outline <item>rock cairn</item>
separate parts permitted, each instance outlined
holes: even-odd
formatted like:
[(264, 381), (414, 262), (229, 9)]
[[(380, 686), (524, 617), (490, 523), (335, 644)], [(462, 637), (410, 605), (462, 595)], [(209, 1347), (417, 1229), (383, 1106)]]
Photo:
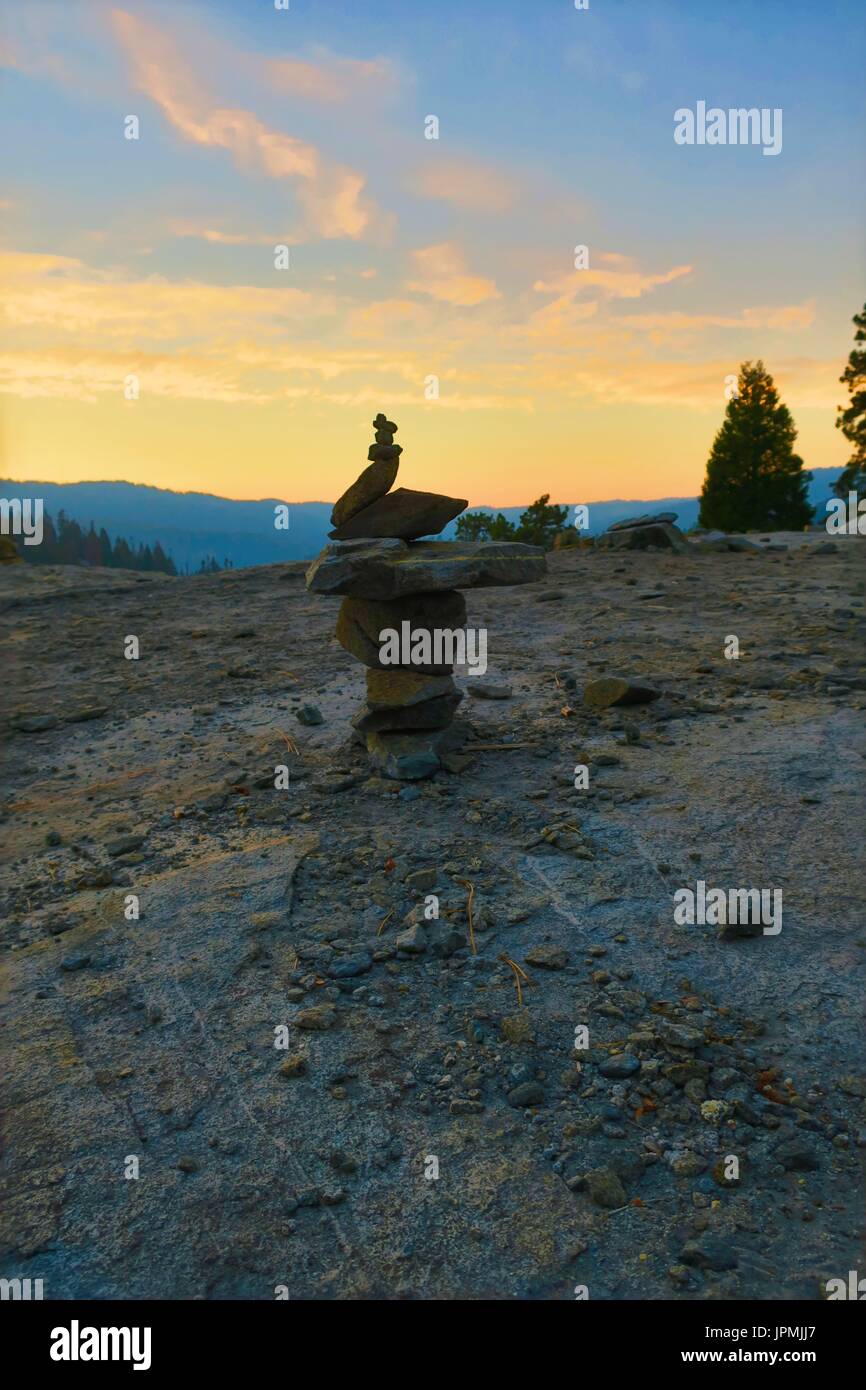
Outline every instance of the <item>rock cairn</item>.
[(337, 641), (366, 667), (366, 700), (352, 721), (357, 739), (365, 744), (375, 769), (391, 779), (416, 780), (433, 774), (464, 739), (452, 718), (463, 697), (453, 681), (453, 664), (388, 664), (382, 660), (382, 633), (387, 630), (403, 633), (406, 622), (413, 643), (426, 632), (435, 655), (434, 633), (463, 629), (467, 618), (462, 589), (528, 583), (542, 577), (547, 567), (542, 549), (518, 543), (424, 541), (466, 509), (467, 500), (403, 488), (390, 491), (397, 475), (401, 446), (394, 443), (396, 425), (380, 413), (374, 420), (375, 440), (368, 451), (369, 466), (333, 506), (331, 541), (310, 566), (305, 579), (308, 591), (343, 596), (336, 628)]
[(686, 553), (690, 546), (676, 524), (677, 512), (662, 512), (656, 514), (640, 516), (615, 523), (595, 541), (597, 547), (621, 550), (670, 549), (680, 553)]

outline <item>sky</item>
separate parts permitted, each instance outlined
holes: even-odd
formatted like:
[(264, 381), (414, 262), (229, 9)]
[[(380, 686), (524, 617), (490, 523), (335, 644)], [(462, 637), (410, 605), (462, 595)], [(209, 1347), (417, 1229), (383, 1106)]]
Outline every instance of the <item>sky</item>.
[[(844, 465), (849, 449), (833, 421), (846, 392), (838, 381), (853, 340), (852, 316), (866, 300), (866, 13), (861, 0), (592, 0), (580, 11), (572, 0), (288, 0), (214, 0), (105, 4), (98, 0), (0, 0), (1, 125), (0, 252), (4, 329), (0, 346), (0, 475), (18, 480), (122, 480), (246, 499), (334, 500), (364, 467), (378, 410), (399, 424), (400, 485), (466, 497), (471, 505), (519, 506), (548, 491), (555, 501), (694, 495), (725, 406), (726, 381), (743, 360), (762, 358), (793, 414), (806, 467)], [(766, 155), (761, 144), (677, 144), (675, 112), (696, 106), (781, 110), (781, 150)]]

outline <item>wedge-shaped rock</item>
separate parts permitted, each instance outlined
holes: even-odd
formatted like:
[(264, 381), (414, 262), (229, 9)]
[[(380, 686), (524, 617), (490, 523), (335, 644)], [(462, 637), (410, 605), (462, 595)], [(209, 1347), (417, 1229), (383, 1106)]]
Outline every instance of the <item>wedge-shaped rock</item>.
[(410, 545), (397, 538), (373, 540), (362, 539), (329, 544), (312, 563), (306, 574), (306, 588), (317, 593), (363, 597), (373, 599), (390, 599), (417, 593), (530, 583), (543, 577), (546, 572), (545, 553), (540, 547), (508, 542), (469, 542), (421, 541)]
[(443, 729), (451, 723), (455, 712), (463, 697), (461, 692), (454, 687), (452, 691), (437, 698), (407, 705), (375, 709), (365, 703), (352, 720), (353, 727), (361, 733), (376, 732)]
[(400, 488), (379, 497), (329, 534), (332, 539), (345, 540), (366, 537), (396, 537), (407, 540), (436, 534), (451, 520), (462, 512), (469, 503), (464, 499), (456, 499), (443, 495)]
[[(435, 651), (435, 632), (455, 632), (464, 627), (466, 619), (466, 605), (463, 597), (458, 591), (439, 594), (424, 593), (395, 600), (385, 601), (346, 597), (341, 605), (336, 628), (337, 639), (344, 648), (368, 667), (393, 669), (394, 663), (383, 663), (380, 658), (383, 631), (392, 631), (401, 636), (403, 632), (402, 624), (408, 622), (412, 638), (428, 633), (431, 637), (431, 649)], [(446, 659), (441, 665), (408, 662), (405, 667), (418, 673), (437, 675), (448, 674), (453, 668), (453, 661), (447, 661), (449, 648), (442, 651)]]
[(405, 706), (437, 699), (448, 695), (456, 689), (453, 680), (448, 676), (431, 677), (396, 668), (385, 670), (369, 669), (366, 674), (367, 704), (375, 709), (385, 709)]
[(399, 456), (395, 455), (392, 459), (376, 461), (366, 468), (335, 504), (331, 514), (331, 522), (333, 526), (340, 527), (389, 491), (397, 475), (399, 464), (398, 460)]
[(672, 512), (662, 512), (655, 514), (647, 514), (617, 522), (608, 527), (608, 533), (646, 525), (672, 523), (676, 522), (678, 513)]

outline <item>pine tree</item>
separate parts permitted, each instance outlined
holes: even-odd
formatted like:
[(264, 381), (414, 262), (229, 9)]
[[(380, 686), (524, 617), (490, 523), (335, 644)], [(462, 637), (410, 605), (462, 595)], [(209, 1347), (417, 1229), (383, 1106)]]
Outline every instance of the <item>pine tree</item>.
[(100, 558), (99, 563), (102, 567), (111, 567), (113, 563), (112, 543), (104, 526), (99, 533)]
[(69, 519), (61, 512), (58, 519), (61, 523), (59, 538), (59, 563), (69, 565), (78, 565), (84, 560), (84, 538), (79, 524), (73, 519)]
[(57, 562), (57, 555), (58, 541), (56, 529), (50, 517), (46, 514), (43, 525), (43, 543), (39, 547), (26, 547), (36, 552), (35, 559), (37, 563), (53, 564)]
[(506, 519), (502, 513), (497, 513), (495, 517), (482, 512), (462, 514), (457, 521), (455, 533), (457, 539), (473, 541), (513, 541), (515, 534), (515, 526)]
[[(835, 494), (845, 500), (852, 491), (857, 493), (858, 501), (866, 495), (866, 346), (860, 346), (851, 351), (846, 368), (839, 380), (849, 388), (849, 403), (847, 408), (839, 406), (836, 425), (852, 445), (854, 453), (834, 486)], [(856, 327), (855, 344), (866, 345), (866, 305), (861, 313), (855, 314), (852, 320)]]
[(114, 544), (113, 567), (123, 569), (131, 570), (136, 568), (135, 557), (128, 543), (123, 537), (118, 537)]
[(728, 403), (725, 419), (714, 441), (701, 494), (699, 525), (731, 531), (786, 529), (800, 529), (810, 522), (813, 512), (806, 494), (811, 475), (804, 472), (802, 459), (792, 451), (797, 432), (788, 408), (780, 402), (773, 380), (761, 361), (741, 364), (737, 393)]
[(48, 512), (43, 514), (43, 531), (41, 544), (30, 546), (19, 542), (17, 546), (18, 553), (23, 560), (31, 564), (40, 565), (54, 564), (58, 563), (58, 549), (57, 534)]
[(567, 507), (549, 505), (549, 494), (545, 494), (534, 502), (530, 507), (521, 514), (515, 533), (515, 539), (520, 542), (541, 546), (547, 549), (552, 548), (556, 534), (566, 526), (568, 514)]
[(91, 521), (89, 530), (85, 536), (84, 545), (84, 557), (88, 566), (93, 567), (98, 567), (101, 562), (100, 542), (95, 530), (93, 522)]
[(164, 551), (159, 541), (156, 541), (154, 546), (153, 555), (153, 566), (154, 570), (171, 575), (176, 575), (177, 571), (173, 561)]

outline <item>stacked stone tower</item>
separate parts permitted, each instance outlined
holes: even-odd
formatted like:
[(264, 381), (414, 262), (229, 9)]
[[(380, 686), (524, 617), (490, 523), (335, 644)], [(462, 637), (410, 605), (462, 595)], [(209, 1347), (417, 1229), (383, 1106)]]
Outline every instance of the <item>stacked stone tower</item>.
[[(366, 666), (367, 699), (352, 721), (356, 734), (365, 744), (375, 767), (388, 777), (415, 780), (437, 771), (443, 754), (461, 743), (459, 729), (451, 723), (462, 696), (454, 682), (448, 642), (441, 637), (466, 627), (466, 607), (461, 588), (527, 583), (543, 576), (547, 565), (541, 548), (514, 543), (429, 541), (420, 538), (434, 535), (468, 506), (466, 500), (402, 488), (390, 491), (397, 474), (402, 447), (394, 443), (397, 425), (379, 413), (374, 421), (375, 439), (368, 452), (369, 466), (333, 506), (330, 543), (310, 566), (305, 580), (310, 591), (343, 596), (335, 633), (342, 646)], [(405, 638), (396, 661), (389, 633)], [(446, 659), (437, 664), (433, 658), (444, 646)]]

